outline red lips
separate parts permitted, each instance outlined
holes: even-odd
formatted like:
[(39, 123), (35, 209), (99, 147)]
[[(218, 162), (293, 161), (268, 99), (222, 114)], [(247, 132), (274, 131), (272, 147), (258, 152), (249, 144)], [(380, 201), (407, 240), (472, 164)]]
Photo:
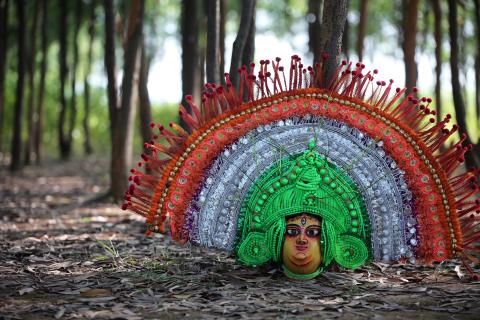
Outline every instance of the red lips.
[(308, 245), (296, 245), (295, 247), (297, 251), (304, 252), (302, 251), (307, 251), (308, 249)]

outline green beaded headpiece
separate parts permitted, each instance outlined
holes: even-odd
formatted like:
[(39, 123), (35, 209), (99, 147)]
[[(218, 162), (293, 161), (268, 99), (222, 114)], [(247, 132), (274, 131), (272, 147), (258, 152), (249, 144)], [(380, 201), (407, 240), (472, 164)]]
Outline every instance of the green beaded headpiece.
[(258, 265), (272, 260), (276, 262), (281, 260), (282, 247), (286, 224), (286, 217), (307, 213), (318, 217), (322, 222), (323, 261), (321, 266), (327, 266), (333, 260), (345, 268), (355, 268), (361, 266), (370, 255), (365, 242), (369, 237), (365, 221), (368, 221), (362, 199), (352, 180), (315, 151), (315, 144), (312, 140), (309, 145), (309, 149), (303, 153), (287, 157), (279, 161), (257, 179), (251, 188), (243, 204), (239, 224), (237, 253), (239, 260), (249, 265)]

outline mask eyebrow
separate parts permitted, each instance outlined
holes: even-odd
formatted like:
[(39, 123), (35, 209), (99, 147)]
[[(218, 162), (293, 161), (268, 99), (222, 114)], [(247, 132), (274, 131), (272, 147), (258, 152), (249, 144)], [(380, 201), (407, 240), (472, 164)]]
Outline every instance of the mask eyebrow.
[(287, 224), (286, 227), (288, 228), (289, 227), (294, 228), (292, 227), (299, 228), (300, 228), (300, 225), (292, 223), (291, 224)]

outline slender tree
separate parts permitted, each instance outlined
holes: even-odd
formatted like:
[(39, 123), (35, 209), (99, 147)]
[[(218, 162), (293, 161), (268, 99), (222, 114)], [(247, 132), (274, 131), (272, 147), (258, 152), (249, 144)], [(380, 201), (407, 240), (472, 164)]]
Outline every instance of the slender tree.
[(71, 151), (71, 147), (73, 139), (73, 131), (75, 127), (77, 111), (77, 85), (76, 87), (77, 73), (79, 56), (78, 43), (78, 37), (82, 19), (83, 1), (76, 1), (75, 12), (75, 17), (72, 49), (73, 53), (70, 76), (71, 78), (70, 107), (68, 133), (68, 138), (69, 144), (68, 151), (64, 158), (70, 157)]
[[(255, 45), (256, 23), (256, 8), (254, 7), (253, 6), (250, 27), (248, 34), (247, 40), (245, 44), (242, 56), (242, 65), (243, 65), (247, 66), (248, 70), (250, 67), (250, 63), (254, 61)], [(247, 93), (246, 90), (245, 93)]]
[[(199, 45), (199, 25), (197, 16), (198, 14), (198, 2), (196, 1), (183, 0), (181, 6), (181, 28), (182, 50), (182, 105), (189, 111), (189, 106), (185, 100), (185, 95), (192, 95), (195, 101), (199, 101), (200, 97), (200, 71), (199, 67), (200, 62)], [(181, 125), (185, 128), (186, 124), (181, 120)]]
[(22, 167), (21, 162), (22, 138), (21, 139), (22, 129), (22, 120), (24, 97), (24, 86), (25, 64), (26, 57), (25, 56), (25, 0), (17, 0), (16, 2), (18, 24), (17, 39), (18, 50), (17, 55), (17, 81), (15, 107), (14, 122), (11, 149), (11, 162), (10, 167), (11, 171), (17, 171)]
[(105, 20), (105, 34), (104, 57), (105, 68), (107, 76), (107, 91), (109, 111), (110, 127), (110, 135), (113, 144), (114, 136), (114, 128), (117, 126), (116, 121), (117, 117), (116, 115), (118, 107), (118, 99), (117, 95), (118, 93), (116, 71), (115, 42), (115, 9), (113, 0), (104, 0)]
[(436, 62), (435, 71), (436, 78), (435, 87), (435, 102), (438, 122), (441, 118), (442, 103), (441, 102), (441, 84), (442, 62), (442, 13), (441, 4), (440, 0), (431, 0), (432, 10), (433, 8), (434, 24), (435, 53), (435, 58)]
[(239, 82), (238, 68), (241, 67), (242, 58), (244, 55), (244, 50), (250, 34), (250, 29), (255, 27), (254, 22), (253, 24), (255, 14), (256, 0), (244, 0), (242, 3), (242, 9), (239, 27), (237, 35), (233, 45), (231, 61), (230, 70), (230, 78), (232, 83), (235, 88), (238, 88)]
[[(475, 61), (475, 100), (477, 115), (479, 122), (480, 127), (480, 50), (476, 50)], [(476, 28), (475, 32), (476, 40), (477, 44), (480, 44), (480, 0), (474, 0), (475, 14), (475, 24)]]
[(347, 0), (346, 9), (347, 15), (345, 20), (344, 29), (342, 35), (342, 52), (344, 56), (348, 61), (349, 59), (349, 54), (350, 50), (349, 49), (350, 37), (349, 32), (350, 34), (350, 26), (348, 18), (349, 3), (348, 0)]
[[(146, 55), (145, 42), (143, 41), (141, 53), (140, 71), (139, 82), (139, 95), (140, 109), (140, 126), (143, 142), (150, 142), (152, 139), (152, 132), (150, 127), (150, 123), (152, 123), (152, 119), (151, 106), (147, 84), (148, 84), (148, 80), (150, 63), (151, 59)], [(144, 153), (149, 154), (151, 152), (149, 148), (144, 148)]]
[(44, 106), (45, 84), (45, 80), (47, 65), (47, 27), (48, 23), (47, 18), (47, 0), (42, 0), (41, 9), (42, 13), (41, 20), (41, 50), (42, 58), (40, 66), (40, 74), (38, 95), (37, 108), (37, 117), (35, 119), (35, 135), (34, 148), (36, 156), (36, 162), (40, 164), (42, 156), (42, 152), (41, 145), (42, 147), (43, 128), (43, 121), (44, 117), (43, 113)]
[(320, 48), (321, 41), (320, 37), (321, 33), (323, 0), (309, 0), (308, 3), (308, 17), (307, 15), (308, 27), (309, 41), (308, 43), (310, 52), (313, 54), (313, 62), (319, 61), (321, 52), (321, 46)]
[(220, 61), (220, 0), (209, 0), (207, 3), (207, 45), (206, 64), (206, 68), (207, 82), (212, 83), (220, 83), (220, 71), (219, 67)]
[(416, 86), (417, 78), (417, 65), (415, 60), (416, 38), (417, 30), (418, 8), (419, 0), (403, 0), (403, 21), (402, 28), (403, 38), (402, 47), (404, 55), (405, 68), (406, 80), (405, 87), (409, 90)]
[(220, 26), (219, 35), (219, 57), (220, 61), (219, 66), (219, 77), (221, 81), (222, 84), (225, 84), (224, 74), (225, 70), (225, 40), (226, 32), (225, 28), (226, 20), (226, 15), (227, 5), (226, 0), (220, 0), (220, 21), (219, 28)]
[(40, 12), (40, 5), (39, 1), (35, 1), (34, 6), (33, 17), (33, 21), (31, 26), (30, 41), (30, 52), (28, 57), (29, 73), (28, 83), (29, 87), (28, 110), (27, 116), (28, 122), (27, 124), (28, 128), (25, 145), (25, 165), (29, 165), (31, 161), (31, 158), (33, 150), (33, 146), (35, 138), (34, 136), (35, 132), (34, 124), (35, 114), (34, 102), (35, 90), (35, 85), (36, 55), (37, 51), (36, 46), (37, 33), (39, 16)]
[(5, 96), (4, 91), (5, 85), (6, 65), (7, 67), (6, 61), (8, 45), (7, 46), (8, 38), (8, 0), (0, 0), (0, 152), (4, 151), (3, 150), (3, 134), (4, 110)]
[(67, 110), (66, 84), (68, 72), (67, 57), (67, 52), (68, 16), (67, 1), (59, 0), (59, 5), (60, 9), (59, 14), (59, 35), (60, 49), (59, 53), (60, 73), (60, 109), (58, 127), (60, 154), (63, 159), (69, 158), (71, 147), (71, 140), (69, 135), (65, 133)]
[(133, 125), (136, 109), (134, 105), (138, 97), (138, 86), (140, 67), (141, 42), (143, 30), (144, 0), (132, 0), (128, 16), (128, 21), (124, 49), (124, 61), (123, 76), (121, 88), (121, 99), (118, 105), (116, 86), (115, 63), (115, 34), (114, 7), (113, 0), (104, 0), (105, 12), (105, 64), (107, 71), (108, 85), (109, 111), (112, 137), (111, 160), (111, 194), (115, 201), (121, 200), (128, 185), (128, 170), (131, 165), (133, 132)]
[(325, 0), (323, 12), (322, 23), (321, 43), (320, 47), (322, 52), (327, 54), (324, 66), (323, 83), (327, 85), (334, 74), (335, 70), (340, 63), (341, 54), (342, 38), (343, 31), (347, 14), (347, 0)]
[[(456, 119), (459, 125), (459, 130), (461, 134), (467, 134), (466, 143), (471, 144), (472, 142), (467, 133), (466, 112), (465, 104), (462, 95), (462, 89), (459, 78), (458, 53), (459, 55), (458, 41), (457, 0), (448, 0), (448, 10), (449, 8), (448, 17), (449, 25), (450, 47), (450, 66), (451, 74), (452, 92), (454, 103), (454, 107), (456, 115)], [(474, 153), (470, 152), (466, 154), (465, 160), (467, 167), (474, 167), (478, 166), (478, 154), (476, 157)]]
[(357, 54), (359, 61), (362, 61), (363, 59), (364, 42), (366, 34), (366, 28), (368, 16), (368, 0), (360, 0), (359, 17), (358, 30), (358, 34), (356, 48)]
[(96, 7), (96, 1), (92, 1), (90, 5), (90, 10), (88, 24), (88, 32), (89, 36), (87, 58), (86, 68), (84, 82), (84, 116), (83, 120), (84, 140), (84, 150), (85, 154), (91, 154), (93, 151), (90, 135), (89, 121), (90, 113), (90, 86), (89, 79), (91, 71), (92, 62), (93, 54), (93, 44), (95, 36)]

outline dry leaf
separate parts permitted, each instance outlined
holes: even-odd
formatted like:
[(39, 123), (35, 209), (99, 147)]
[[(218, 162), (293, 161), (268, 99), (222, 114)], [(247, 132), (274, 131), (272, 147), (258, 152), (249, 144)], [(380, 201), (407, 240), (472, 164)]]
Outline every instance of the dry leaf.
[(92, 298), (101, 297), (112, 296), (112, 292), (111, 291), (107, 289), (95, 288), (96, 289), (92, 289), (85, 291), (84, 291), (79, 294), (83, 297)]

